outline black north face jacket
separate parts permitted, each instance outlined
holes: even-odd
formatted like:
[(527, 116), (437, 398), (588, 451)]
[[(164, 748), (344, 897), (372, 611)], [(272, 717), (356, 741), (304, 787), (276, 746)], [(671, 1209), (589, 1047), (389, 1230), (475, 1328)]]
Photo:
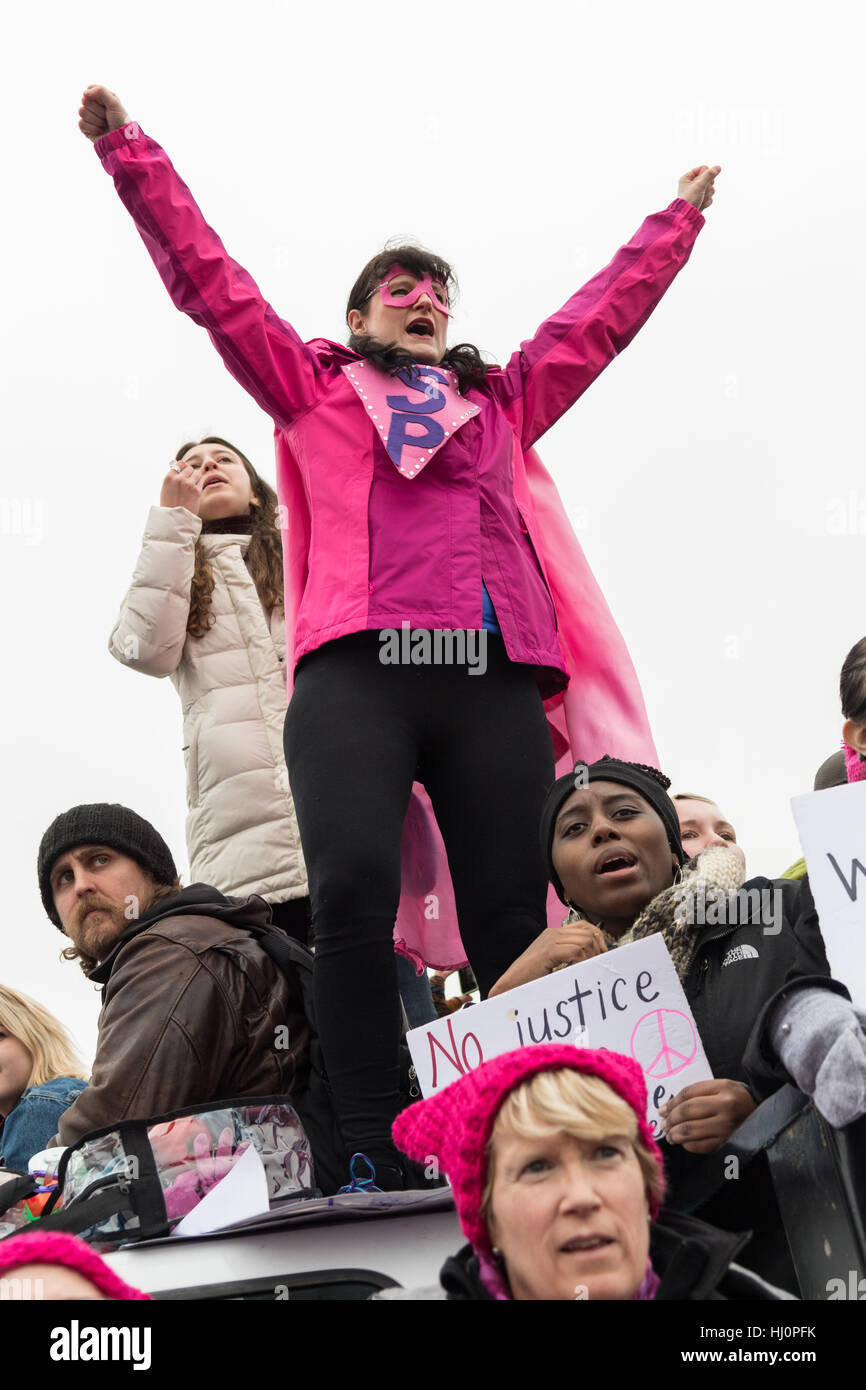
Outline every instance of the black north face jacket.
[(758, 877), (748, 880), (732, 898), (736, 911), (730, 906), (718, 915), (728, 919), (714, 922), (712, 905), (707, 907), (707, 925), (700, 928), (696, 948), (683, 984), (713, 1075), (745, 1083), (757, 1102), (767, 1097), (790, 1079), (773, 1055), (766, 1032), (770, 1013), (794, 982), (816, 984), (845, 992), (832, 980), (807, 878), (799, 881)]
[[(832, 980), (808, 879), (797, 882), (759, 877), (748, 880), (736, 896), (741, 921), (708, 922), (700, 931), (695, 952), (683, 984), (714, 1077), (743, 1082), (759, 1104), (792, 1080), (771, 1048), (768, 1023), (777, 1005), (794, 986), (817, 985), (847, 995), (844, 985)], [(727, 1231), (752, 1231), (752, 1237), (743, 1253), (744, 1262), (772, 1283), (795, 1292), (797, 1284), (765, 1154), (756, 1154), (738, 1174), (738, 1182), (720, 1181), (719, 1154), (699, 1155), (661, 1141), (668, 1184), (667, 1203), (695, 1212)]]

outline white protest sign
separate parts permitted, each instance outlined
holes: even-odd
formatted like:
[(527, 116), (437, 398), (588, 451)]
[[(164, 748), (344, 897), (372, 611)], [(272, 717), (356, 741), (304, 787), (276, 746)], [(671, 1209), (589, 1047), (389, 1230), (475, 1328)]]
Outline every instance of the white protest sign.
[(427, 1097), (494, 1056), (534, 1043), (569, 1043), (621, 1053), (636, 1059), (643, 1070), (648, 1091), (647, 1117), (656, 1137), (662, 1133), (657, 1109), (684, 1086), (713, 1078), (688, 1004), (662, 936), (655, 935), (553, 973), (409, 1032), (407, 1038), (422, 1094)]
[(856, 1004), (866, 1007), (866, 782), (858, 782), (793, 797), (791, 803), (805, 859), (831, 972), (848, 987)]

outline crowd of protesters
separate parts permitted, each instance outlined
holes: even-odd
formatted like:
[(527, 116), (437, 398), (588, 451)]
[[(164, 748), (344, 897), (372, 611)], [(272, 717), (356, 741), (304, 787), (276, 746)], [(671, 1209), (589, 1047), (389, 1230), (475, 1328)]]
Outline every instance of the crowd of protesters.
[[(676, 1210), (679, 1187), (786, 1081), (800, 1087), (832, 1125), (845, 1126), (866, 1111), (866, 1045), (844, 982), (832, 980), (804, 865), (777, 879), (749, 878), (733, 826), (709, 796), (667, 793), (632, 665), (533, 445), (641, 328), (689, 256), (713, 196), (718, 166), (690, 169), (668, 209), (648, 217), (633, 239), (499, 370), (470, 345), (446, 343), (456, 279), (446, 261), (413, 245), (382, 252), (364, 267), (348, 297), (348, 343), (302, 342), (226, 252), (167, 158), (105, 87), (85, 92), (79, 122), (114, 181), (175, 304), (206, 330), (229, 370), (276, 422), (278, 495), (237, 448), (215, 435), (180, 447), (165, 476), (109, 647), (119, 662), (175, 683), (183, 708), (191, 886), (182, 888), (171, 850), (155, 827), (121, 804), (83, 804), (57, 814), (38, 846), (38, 884), (47, 915), (70, 942), (65, 951), (102, 990), (96, 1057), (87, 1078), (59, 1022), (31, 1000), (0, 991), (0, 1154), (9, 1168), (96, 1130), (230, 1097), (287, 1096), (308, 1123), (322, 1190), (354, 1189), (353, 1160), (363, 1154), (377, 1191), (417, 1187), (427, 1154), (440, 1154), (469, 1243), (427, 1297), (549, 1299), (584, 1296), (609, 1299), (774, 1297), (793, 1284), (765, 1171), (757, 1163), (709, 1225)], [(444, 978), (468, 959), (482, 999), (657, 933), (663, 938), (694, 1016), (714, 1079), (685, 1087), (663, 1107), (660, 1143), (650, 1133), (641, 1068), (616, 1054), (543, 1044), (494, 1059), (425, 1101), (404, 1086), (402, 1032), (474, 997), (444, 998)], [(773, 890), (780, 909), (769, 938), (758, 912), (716, 925), (684, 923), (676, 905), (696, 887)], [(383, 633), (473, 633), (483, 639), (484, 663), (431, 664), (414, 644), (401, 660), (381, 660)], [(848, 781), (866, 766), (866, 642), (846, 659), (842, 691)], [(326, 1134), (311, 1094), (325, 1076), (335, 1125)], [(432, 894), (439, 908), (428, 933), (413, 933)]]

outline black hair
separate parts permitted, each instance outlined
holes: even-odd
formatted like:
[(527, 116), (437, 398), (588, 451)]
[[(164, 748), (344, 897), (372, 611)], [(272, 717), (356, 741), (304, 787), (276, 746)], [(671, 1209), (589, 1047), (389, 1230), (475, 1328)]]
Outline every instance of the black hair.
[(840, 682), (840, 695), (843, 715), (855, 723), (866, 723), (866, 638), (862, 638), (851, 650), (846, 657), (841, 671)]

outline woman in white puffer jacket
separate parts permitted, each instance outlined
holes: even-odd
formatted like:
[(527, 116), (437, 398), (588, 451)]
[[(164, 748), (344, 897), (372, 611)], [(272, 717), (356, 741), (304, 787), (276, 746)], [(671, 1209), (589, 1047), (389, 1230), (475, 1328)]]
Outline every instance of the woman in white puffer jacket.
[(163, 482), (159, 506), (151, 509), (134, 576), (109, 643), (111, 653), (125, 665), (156, 677), (170, 676), (182, 700), (189, 813), (186, 828), (191, 877), (234, 897), (258, 893), (271, 903), (275, 923), (306, 941), (307, 879), (283, 752), (283, 727), (287, 703), (282, 558), (276, 496), (240, 451), (216, 436), (181, 447)]

